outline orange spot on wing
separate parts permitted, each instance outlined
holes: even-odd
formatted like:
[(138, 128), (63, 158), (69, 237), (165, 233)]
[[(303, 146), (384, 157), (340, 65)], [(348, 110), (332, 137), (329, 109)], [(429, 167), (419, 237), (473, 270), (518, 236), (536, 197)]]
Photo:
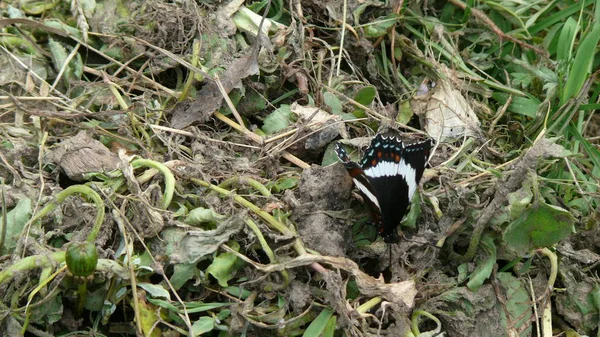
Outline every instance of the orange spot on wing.
[(380, 151), (377, 152), (377, 157), (380, 158), (383, 156), (383, 153)]
[(399, 156), (401, 155), (397, 154), (395, 156), (395, 161), (396, 163), (400, 162), (401, 157)]
[(371, 162), (371, 166), (376, 166), (377, 162), (376, 158), (375, 160), (374, 158)]
[(360, 175), (362, 172), (362, 170), (358, 168), (352, 168), (352, 169), (348, 171), (351, 177), (353, 178)]

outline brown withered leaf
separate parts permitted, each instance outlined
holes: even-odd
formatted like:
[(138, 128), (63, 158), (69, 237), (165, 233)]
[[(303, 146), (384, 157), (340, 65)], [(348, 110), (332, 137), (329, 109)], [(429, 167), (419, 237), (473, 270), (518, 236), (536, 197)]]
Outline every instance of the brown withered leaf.
[[(185, 128), (195, 122), (204, 122), (208, 120), (215, 110), (219, 108), (223, 101), (223, 97), (215, 81), (207, 78), (207, 83), (203, 86), (194, 102), (184, 102), (177, 105), (173, 111), (173, 116), (171, 120), (172, 127), (179, 129)], [(220, 81), (226, 93), (228, 93), (233, 89), (241, 86), (242, 79), (258, 73), (259, 69), (258, 64), (255, 57), (251, 55), (245, 55), (234, 60), (220, 78)]]

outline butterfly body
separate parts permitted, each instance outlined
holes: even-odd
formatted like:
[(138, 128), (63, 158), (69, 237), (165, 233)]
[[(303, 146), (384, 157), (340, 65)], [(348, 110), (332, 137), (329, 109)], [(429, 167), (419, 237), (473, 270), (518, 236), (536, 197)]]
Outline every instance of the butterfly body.
[(406, 145), (399, 139), (395, 137), (386, 137), (379, 134), (372, 141), (360, 163), (352, 162), (345, 151), (338, 143), (335, 149), (337, 155), (346, 168), (363, 197), (367, 205), (373, 222), (378, 228), (378, 232), (383, 238), (386, 243), (393, 243), (398, 241), (397, 228), (400, 222), (407, 212), (412, 198), (425, 169), (432, 145), (431, 139), (422, 142)]

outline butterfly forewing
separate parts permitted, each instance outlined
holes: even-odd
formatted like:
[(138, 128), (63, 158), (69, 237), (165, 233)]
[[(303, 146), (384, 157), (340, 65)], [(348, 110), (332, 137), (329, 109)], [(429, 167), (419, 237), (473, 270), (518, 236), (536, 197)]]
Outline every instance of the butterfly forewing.
[(379, 232), (386, 242), (397, 242), (396, 228), (406, 213), (411, 199), (417, 188), (424, 171), (429, 155), (432, 144), (430, 140), (412, 144), (405, 146), (402, 141), (394, 137), (385, 137), (378, 134), (372, 141), (359, 165), (349, 160), (345, 151), (338, 144), (336, 152), (352, 177), (354, 182), (365, 198), (371, 212), (373, 222), (378, 226)]
[(358, 164), (350, 160), (345, 150), (338, 144), (336, 144), (335, 149), (336, 154), (347, 170), (352, 178), (355, 185), (359, 190), (365, 199), (365, 201), (369, 206), (373, 218), (381, 219), (381, 214), (380, 207), (377, 196), (369, 178)]

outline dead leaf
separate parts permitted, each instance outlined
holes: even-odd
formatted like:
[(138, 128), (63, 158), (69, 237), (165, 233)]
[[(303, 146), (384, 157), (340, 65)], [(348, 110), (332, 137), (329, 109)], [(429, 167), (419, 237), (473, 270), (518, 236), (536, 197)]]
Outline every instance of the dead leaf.
[(422, 95), (416, 95), (411, 102), (411, 106), (414, 112), (421, 117), (422, 124), (426, 132), (437, 141), (444, 142), (450, 140), (462, 139), (465, 136), (477, 136), (481, 134), (480, 127), (480, 123), (474, 111), (467, 100), (460, 91), (454, 88), (449, 80), (439, 79), (435, 86), (428, 91), (421, 91)]
[(119, 158), (100, 142), (92, 138), (84, 131), (80, 131), (77, 135), (69, 138), (65, 140), (47, 154), (44, 161), (57, 164), (64, 173), (71, 179), (75, 181), (84, 181), (86, 174), (94, 172), (101, 172), (110, 171), (116, 169), (119, 162)]
[[(171, 120), (172, 127), (179, 129), (185, 128), (195, 122), (205, 122), (212, 116), (213, 112), (220, 108), (223, 97), (215, 81), (207, 78), (207, 82), (198, 93), (198, 95), (195, 101), (182, 103), (176, 106), (173, 111), (173, 116)], [(229, 93), (232, 89), (240, 87), (242, 79), (258, 73), (259, 69), (256, 59), (250, 55), (246, 55), (237, 59), (230, 64), (228, 68), (219, 79), (226, 93)]]

